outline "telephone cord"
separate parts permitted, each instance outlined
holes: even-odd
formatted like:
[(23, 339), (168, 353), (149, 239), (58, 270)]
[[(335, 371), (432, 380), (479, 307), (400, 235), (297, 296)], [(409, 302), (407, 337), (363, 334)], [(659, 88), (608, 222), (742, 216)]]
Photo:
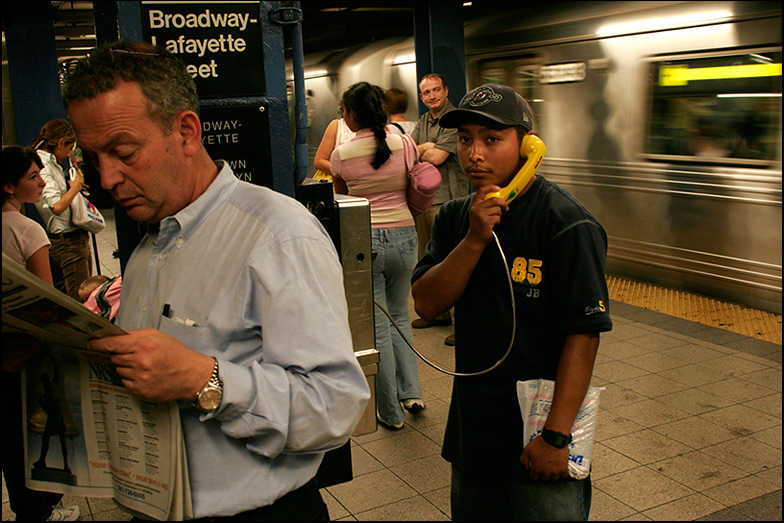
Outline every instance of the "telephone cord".
[(494, 364), (490, 367), (481, 371), (466, 373), (462, 373), (448, 370), (429, 360), (416, 349), (411, 341), (406, 336), (385, 308), (374, 299), (375, 305), (385, 314), (406, 343), (422, 361), (438, 371), (452, 376), (461, 377), (471, 377), (483, 375), (488, 373), (499, 367), (506, 359), (510, 353), (514, 344), (516, 332), (516, 307), (512, 280), (508, 268), (507, 261), (499, 240), (494, 231), (492, 231), (493, 237), (500, 253), (508, 283), (512, 313), (512, 321), (511, 338), (505, 354)]

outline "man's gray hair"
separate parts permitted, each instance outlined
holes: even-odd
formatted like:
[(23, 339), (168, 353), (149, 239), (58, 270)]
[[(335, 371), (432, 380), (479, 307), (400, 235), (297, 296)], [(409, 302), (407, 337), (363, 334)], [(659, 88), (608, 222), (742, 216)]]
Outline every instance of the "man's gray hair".
[(150, 115), (162, 128), (166, 133), (170, 132), (174, 118), (183, 111), (189, 110), (199, 114), (199, 100), (194, 81), (182, 62), (174, 55), (164, 49), (142, 42), (119, 41), (103, 45), (92, 51), (89, 56), (81, 60), (67, 78), (63, 90), (63, 97), (66, 104), (93, 99), (106, 92), (113, 90), (122, 82), (137, 83), (148, 100), (148, 108)]

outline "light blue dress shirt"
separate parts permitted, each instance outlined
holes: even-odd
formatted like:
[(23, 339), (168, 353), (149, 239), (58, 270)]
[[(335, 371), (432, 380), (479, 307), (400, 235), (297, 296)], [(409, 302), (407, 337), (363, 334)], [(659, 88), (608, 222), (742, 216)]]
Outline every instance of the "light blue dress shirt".
[[(341, 267), (332, 242), (317, 220), (297, 201), (266, 188), (237, 180), (227, 163), (219, 162), (220, 175), (194, 203), (160, 223), (159, 230), (148, 233), (133, 253), (125, 271), (118, 325), (125, 329), (156, 328), (175, 337), (192, 350), (218, 358), (224, 398), (216, 413), (206, 414), (182, 401), (181, 414), (193, 499), (194, 517), (231, 515), (270, 504), (284, 494), (303, 485), (315, 475), (325, 451), (344, 445), (357, 423), (370, 396), (366, 379), (352, 349)], [(169, 318), (161, 315), (164, 304), (169, 305)]]

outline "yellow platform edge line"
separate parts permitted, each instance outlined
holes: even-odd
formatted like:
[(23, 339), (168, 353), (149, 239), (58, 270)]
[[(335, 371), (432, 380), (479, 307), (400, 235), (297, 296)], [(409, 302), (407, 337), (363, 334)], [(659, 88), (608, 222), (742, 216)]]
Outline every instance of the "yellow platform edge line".
[(701, 323), (776, 344), (782, 345), (782, 315), (752, 308), (704, 296), (697, 295), (686, 292), (667, 289), (650, 284), (608, 275), (607, 280), (610, 299), (623, 303), (640, 307), (684, 319)]

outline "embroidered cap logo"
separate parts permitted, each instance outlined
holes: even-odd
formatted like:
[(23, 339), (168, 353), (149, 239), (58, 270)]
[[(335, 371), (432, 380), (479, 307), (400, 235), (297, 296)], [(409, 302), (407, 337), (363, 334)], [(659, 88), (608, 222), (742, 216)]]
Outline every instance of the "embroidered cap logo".
[(466, 104), (475, 107), (480, 107), (486, 105), (491, 102), (500, 102), (503, 100), (503, 96), (497, 93), (491, 88), (487, 86), (483, 86), (473, 92), (468, 100), (466, 100)]

